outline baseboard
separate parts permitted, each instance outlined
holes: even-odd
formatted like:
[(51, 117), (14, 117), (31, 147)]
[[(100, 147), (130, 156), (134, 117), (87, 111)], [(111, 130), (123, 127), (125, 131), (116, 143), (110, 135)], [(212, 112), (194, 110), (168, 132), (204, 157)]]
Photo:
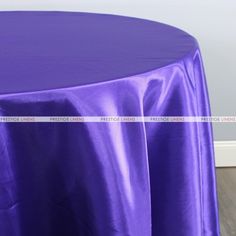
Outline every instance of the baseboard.
[(236, 167), (236, 141), (216, 141), (214, 142), (215, 152), (215, 157), (216, 167)]

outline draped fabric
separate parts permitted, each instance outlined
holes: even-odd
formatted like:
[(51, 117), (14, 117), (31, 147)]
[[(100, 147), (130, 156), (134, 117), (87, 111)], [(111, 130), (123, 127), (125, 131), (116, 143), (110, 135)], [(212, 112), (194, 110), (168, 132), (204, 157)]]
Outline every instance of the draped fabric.
[[(130, 122), (36, 123), (14, 123), (0, 122), (0, 236), (160, 236), (219, 236), (219, 231), (212, 131), (211, 123), (190, 122), (186, 123)], [(196, 40), (184, 32), (163, 24), (125, 17), (84, 13), (32, 12), (9, 12), (0, 14), (0, 27), (0, 41), (5, 46), (0, 53), (0, 116), (187, 116), (210, 116), (210, 109), (206, 81), (200, 51)], [(64, 49), (52, 60), (52, 52), (63, 46), (70, 48), (82, 42), (71, 39), (66, 46), (59, 43), (68, 40), (67, 36), (61, 36), (59, 32), (69, 33), (81, 19), (83, 23), (79, 28), (87, 31), (86, 22), (91, 19), (103, 25), (99, 25), (98, 44), (96, 51), (93, 45), (89, 44), (97, 53), (102, 47), (109, 48), (103, 56), (91, 53), (89, 59), (81, 56), (80, 60), (72, 53), (69, 57)], [(117, 41), (116, 45), (99, 42), (108, 28), (112, 31), (124, 31), (127, 38), (120, 36), (124, 41), (135, 42), (135, 34), (143, 34), (143, 28), (151, 31), (144, 38), (144, 44), (148, 38), (156, 39), (152, 34), (163, 37), (157, 42), (166, 46), (166, 51), (162, 52), (163, 47), (155, 48), (150, 57), (142, 56), (144, 51), (151, 50), (153, 41), (138, 52), (133, 57)], [(49, 38), (55, 37), (56, 46), (47, 42), (47, 36), (42, 35), (39, 46), (31, 41), (46, 29), (55, 29)], [(114, 59), (104, 57), (115, 52)], [(171, 38), (171, 34), (178, 35), (179, 39)], [(118, 26), (122, 26), (118, 29), (113, 27), (112, 23)], [(139, 32), (133, 29), (143, 26)], [(34, 32), (35, 23), (39, 28)], [(76, 63), (80, 69), (76, 73)], [(170, 41), (162, 42), (164, 37)], [(105, 41), (114, 39), (105, 37)], [(17, 36), (14, 40), (11, 35)], [(58, 35), (63, 38), (56, 39)], [(44, 23), (48, 22), (49, 28)]]

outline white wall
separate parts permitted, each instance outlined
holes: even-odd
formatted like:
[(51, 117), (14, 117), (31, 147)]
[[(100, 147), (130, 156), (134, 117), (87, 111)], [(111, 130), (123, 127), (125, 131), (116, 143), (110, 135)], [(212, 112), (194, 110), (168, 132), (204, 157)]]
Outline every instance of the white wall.
[[(236, 15), (236, 1), (232, 0), (138, 0), (47, 0), (11, 0), (5, 1), (0, 0), (0, 10), (57, 10), (80, 11), (90, 12), (109, 13), (132, 16), (150, 19), (170, 24), (183, 29), (193, 35), (197, 38), (201, 46), (207, 76), (213, 114), (216, 115), (236, 115), (236, 108), (234, 103), (236, 100)], [(236, 140), (236, 125), (219, 124), (215, 126), (215, 138), (218, 140)]]

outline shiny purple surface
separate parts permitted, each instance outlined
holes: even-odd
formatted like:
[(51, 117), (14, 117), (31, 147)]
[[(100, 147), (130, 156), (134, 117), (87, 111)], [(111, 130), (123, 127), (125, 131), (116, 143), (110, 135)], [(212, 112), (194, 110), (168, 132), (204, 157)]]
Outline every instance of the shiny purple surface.
[[(0, 236), (7, 236), (219, 236), (219, 230), (212, 132), (211, 123), (121, 123), (0, 123)], [(184, 32), (162, 24), (132, 18), (82, 13), (30, 12), (9, 12), (0, 14), (0, 116), (163, 116), (210, 116), (210, 109), (206, 82), (200, 52), (196, 40)]]
[(27, 91), (33, 91), (89, 84), (104, 81), (120, 78), (131, 75), (134, 75), (149, 71), (171, 63), (184, 57), (188, 52), (196, 47), (196, 42), (192, 37), (181, 31), (166, 25), (150, 21), (133, 18), (99, 14), (51, 12), (0, 12), (0, 94)]

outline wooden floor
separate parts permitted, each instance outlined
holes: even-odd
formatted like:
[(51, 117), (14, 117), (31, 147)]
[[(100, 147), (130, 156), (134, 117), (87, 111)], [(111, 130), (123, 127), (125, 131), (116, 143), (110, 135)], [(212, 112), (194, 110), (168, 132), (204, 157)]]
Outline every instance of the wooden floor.
[(217, 183), (219, 202), (220, 217), (221, 229), (221, 236), (236, 236), (236, 168), (217, 168)]

